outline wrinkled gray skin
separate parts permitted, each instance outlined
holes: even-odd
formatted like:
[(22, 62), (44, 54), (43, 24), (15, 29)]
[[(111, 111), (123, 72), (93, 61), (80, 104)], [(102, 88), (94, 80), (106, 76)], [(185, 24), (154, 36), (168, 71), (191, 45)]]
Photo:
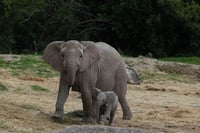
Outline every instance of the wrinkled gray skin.
[(142, 83), (143, 82), (140, 76), (140, 74), (139, 76), (135, 70), (131, 68), (126, 65), (127, 80), (127, 83), (130, 84), (138, 85)]
[(101, 90), (97, 89), (98, 93), (97, 97), (96, 98), (96, 110), (97, 118), (97, 122), (102, 123), (103, 121), (103, 123), (107, 121), (108, 119), (109, 123), (108, 124), (110, 125), (112, 123), (115, 113), (117, 109), (118, 103), (118, 98), (116, 94), (114, 94), (116, 93), (112, 91), (108, 91), (102, 92)]
[(126, 67), (124, 62), (120, 55), (114, 48), (107, 44), (102, 42), (81, 41), (71, 40), (66, 42), (62, 41), (55, 41), (48, 44), (44, 51), (43, 59), (55, 69), (60, 72), (60, 78), (59, 89), (56, 104), (56, 108), (53, 118), (61, 120), (63, 119), (64, 111), (64, 104), (68, 96), (70, 87), (80, 90), (83, 106), (84, 117), (82, 121), (88, 122), (92, 122), (96, 121), (96, 112), (92, 108), (94, 105), (94, 99), (96, 96), (95, 88), (99, 88), (103, 91), (114, 91), (117, 95), (123, 111), (123, 119), (131, 119), (132, 115), (125, 96), (127, 89), (127, 82)]
[[(126, 65), (127, 80), (127, 82), (128, 84), (139, 85), (143, 82), (140, 75), (136, 74), (138, 73), (133, 69), (134, 68), (128, 67), (128, 65)], [(75, 86), (73, 86), (72, 89), (72, 91), (76, 91), (80, 92), (79, 88)]]

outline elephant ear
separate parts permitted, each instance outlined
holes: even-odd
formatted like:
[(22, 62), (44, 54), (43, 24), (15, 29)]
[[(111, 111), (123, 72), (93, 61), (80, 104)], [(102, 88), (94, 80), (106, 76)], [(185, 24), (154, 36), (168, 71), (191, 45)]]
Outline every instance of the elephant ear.
[(54, 41), (50, 43), (49, 43), (45, 49), (43, 55), (43, 59), (49, 64), (56, 70), (62, 72), (60, 71), (64, 70), (63, 61), (60, 54), (60, 51), (64, 42), (65, 41)]
[(88, 41), (82, 41), (81, 43), (83, 46), (83, 53), (80, 65), (79, 71), (82, 72), (86, 70), (86, 69), (90, 67), (94, 64), (97, 63), (100, 58), (100, 54), (98, 49), (96, 45), (95, 46), (94, 42)]

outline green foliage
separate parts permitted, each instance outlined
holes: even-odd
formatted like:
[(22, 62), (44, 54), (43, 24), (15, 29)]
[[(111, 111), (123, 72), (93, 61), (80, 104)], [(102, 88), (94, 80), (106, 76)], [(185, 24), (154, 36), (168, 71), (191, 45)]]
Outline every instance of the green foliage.
[(149, 52), (146, 56), (146, 57), (150, 58), (154, 58), (153, 57), (152, 53)]
[(166, 61), (170, 61), (184, 63), (193, 64), (200, 65), (200, 57), (169, 57), (167, 58), (159, 58), (159, 60)]
[(71, 39), (86, 40), (103, 41), (112, 44), (115, 48), (120, 49), (125, 53), (131, 54), (132, 56), (145, 55), (149, 53), (156, 57), (179, 56), (200, 56), (200, 2), (197, 0), (122, 0), (108, 1), (68, 0), (50, 0), (46, 1), (42, 0), (2, 0), (0, 3), (0, 53), (30, 53), (42, 53), (47, 43), (54, 40), (67, 40)]
[(8, 90), (6, 86), (1, 83), (0, 84), (0, 91), (7, 91)]
[(33, 85), (31, 86), (32, 90), (37, 91), (43, 91), (45, 92), (50, 91), (48, 89), (37, 85)]

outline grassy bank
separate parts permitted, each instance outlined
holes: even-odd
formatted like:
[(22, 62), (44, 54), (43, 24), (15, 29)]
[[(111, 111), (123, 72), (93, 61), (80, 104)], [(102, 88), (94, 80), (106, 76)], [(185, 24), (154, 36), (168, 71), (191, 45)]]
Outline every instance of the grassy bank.
[(36, 76), (40, 77), (44, 77), (46, 78), (51, 77), (59, 74), (57, 73), (59, 72), (54, 71), (51, 67), (42, 60), (41, 56), (29, 55), (3, 55), (1, 56), (0, 57), (0, 68), (3, 68), (10, 69), (11, 72), (13, 76), (28, 75)]
[(170, 61), (184, 63), (193, 64), (200, 65), (200, 57), (169, 57), (167, 58), (159, 58), (159, 60), (166, 61)]

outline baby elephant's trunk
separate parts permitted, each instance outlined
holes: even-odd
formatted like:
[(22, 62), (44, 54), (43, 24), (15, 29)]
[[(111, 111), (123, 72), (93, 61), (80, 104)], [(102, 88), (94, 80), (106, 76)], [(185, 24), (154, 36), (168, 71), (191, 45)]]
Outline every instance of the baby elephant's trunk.
[(108, 122), (109, 120), (109, 126), (112, 122), (118, 105), (118, 98), (116, 94), (113, 92), (109, 91), (107, 92), (106, 93), (107, 97), (106, 101), (105, 108), (104, 112), (102, 116), (102, 121), (104, 122)]

